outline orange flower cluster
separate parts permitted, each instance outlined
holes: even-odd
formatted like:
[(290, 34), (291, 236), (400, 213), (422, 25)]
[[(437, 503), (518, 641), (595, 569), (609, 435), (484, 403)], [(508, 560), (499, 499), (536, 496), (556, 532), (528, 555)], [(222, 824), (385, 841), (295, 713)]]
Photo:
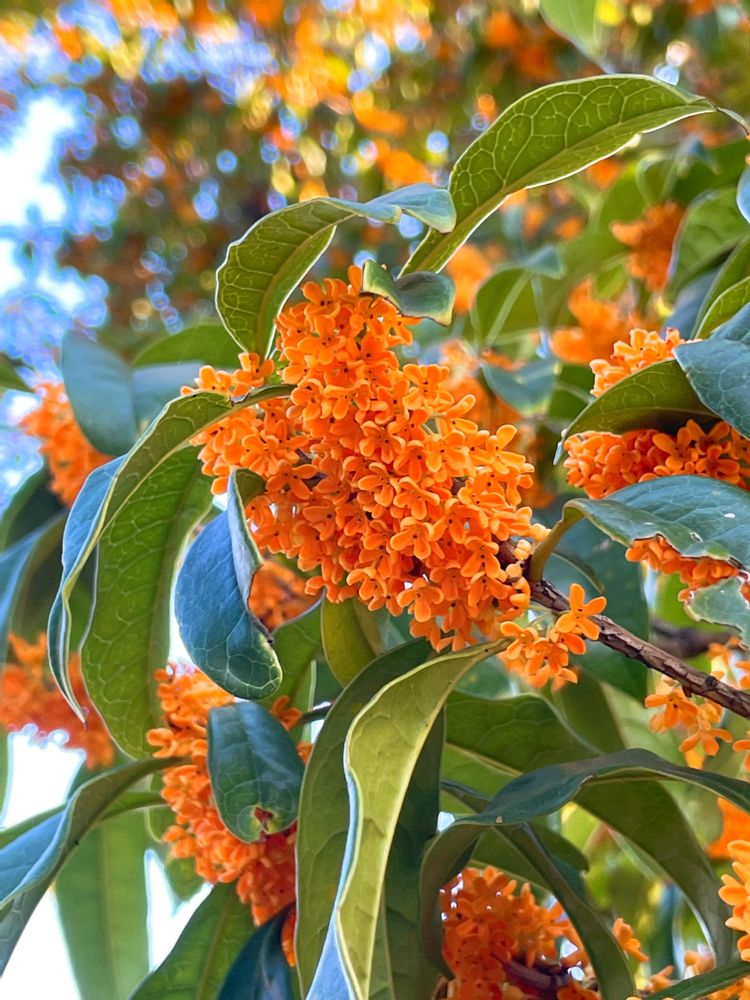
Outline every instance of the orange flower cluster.
[[(157, 671), (158, 691), (167, 726), (149, 731), (147, 737), (156, 757), (186, 756), (191, 762), (164, 770), (163, 797), (175, 814), (175, 822), (163, 835), (177, 858), (193, 857), (197, 875), (209, 882), (236, 883), (237, 897), (251, 908), (254, 921), (260, 925), (295, 900), (295, 873), (294, 848), (296, 837), (296, 822), (287, 830), (263, 836), (255, 843), (249, 844), (237, 838), (226, 829), (214, 804), (207, 765), (207, 722), (210, 709), (230, 704), (234, 699), (198, 670), (170, 670)], [(270, 709), (287, 729), (294, 728), (302, 713), (289, 706), (288, 698), (279, 698)], [(288, 959), (293, 963), (293, 918), (285, 923), (283, 942)], [(305, 761), (310, 749), (308, 744), (300, 744), (297, 751)]]
[(726, 922), (727, 926), (742, 933), (738, 943), (739, 952), (743, 961), (750, 961), (750, 842), (743, 840), (735, 840), (728, 844), (728, 853), (733, 862), (734, 876), (726, 874), (722, 876), (723, 887), (719, 891), (719, 897), (733, 909), (732, 915)]
[(291, 569), (271, 560), (266, 560), (254, 575), (248, 603), (251, 611), (270, 632), (289, 619), (296, 617), (307, 609), (312, 604), (312, 598), (304, 592), (305, 581)]
[[(448, 996), (454, 1000), (491, 1000), (495, 998), (520, 998), (528, 994), (523, 986), (539, 985), (555, 981), (543, 972), (546, 963), (553, 964), (562, 975), (558, 1000), (582, 999), (587, 993), (565, 993), (570, 981), (565, 969), (586, 966), (587, 962), (575, 930), (563, 916), (559, 903), (549, 909), (537, 903), (527, 883), (517, 891), (517, 883), (490, 865), (482, 870), (467, 867), (441, 890), (440, 897), (444, 934), (444, 957), (455, 977), (448, 987)], [(576, 952), (559, 965), (557, 943), (564, 938), (575, 946)]]
[(651, 718), (649, 725), (652, 730), (659, 733), (679, 727), (685, 730), (687, 735), (680, 745), (680, 750), (687, 754), (700, 748), (692, 763), (698, 764), (704, 755), (715, 756), (719, 749), (719, 741), (731, 742), (733, 736), (725, 729), (717, 727), (722, 715), (722, 708), (713, 702), (706, 700), (699, 704), (693, 699), (687, 696), (677, 682), (667, 678), (661, 678), (654, 694), (647, 696), (644, 703), (647, 708), (657, 708), (662, 709)]
[[(750, 1000), (750, 977), (742, 977), (744, 978), (720, 990), (708, 994), (707, 1000)], [(715, 967), (715, 961), (712, 956), (692, 950), (687, 950), (684, 957), (686, 972), (690, 972), (693, 977), (712, 971)]]
[(93, 470), (110, 460), (109, 456), (103, 455), (88, 442), (76, 421), (62, 384), (44, 381), (37, 384), (36, 391), (40, 399), (38, 407), (22, 418), (19, 425), (26, 434), (41, 439), (40, 452), (45, 456), (51, 477), (51, 489), (68, 507), (72, 504), (86, 479)]
[(686, 600), (694, 590), (714, 584), (720, 581), (738, 575), (738, 569), (730, 563), (710, 557), (684, 557), (660, 535), (650, 538), (637, 540), (626, 550), (626, 558), (630, 561), (646, 564), (649, 568), (669, 575), (678, 573), (680, 580), (687, 585), (678, 595), (680, 599)]
[(548, 82), (557, 78), (558, 73), (554, 60), (554, 51), (560, 39), (542, 23), (532, 25), (517, 19), (509, 9), (501, 9), (492, 13), (484, 25), (484, 40), (489, 47), (500, 51), (506, 56), (516, 71), (531, 80), (539, 82)]
[(675, 348), (684, 342), (677, 330), (673, 328), (667, 328), (663, 337), (656, 331), (649, 331), (639, 327), (630, 330), (627, 340), (619, 340), (614, 343), (610, 357), (606, 361), (600, 356), (591, 362), (590, 366), (595, 378), (592, 394), (597, 397), (626, 377), (655, 363), (673, 358)]
[(672, 248), (683, 214), (683, 208), (674, 201), (650, 206), (645, 212), (641, 220), (630, 223), (614, 223), (611, 227), (613, 235), (621, 242), (630, 248), (627, 267), (633, 276), (644, 281), (646, 287), (652, 291), (660, 291), (666, 282), (672, 252)]
[[(521, 506), (521, 490), (532, 486), (532, 466), (519, 454), (505, 449), (516, 433), (512, 425), (485, 432), (466, 416), (475, 401), (470, 395), (458, 401), (446, 386), (451, 372), (443, 366), (408, 364), (401, 368), (393, 348), (411, 343), (413, 320), (404, 317), (385, 299), (361, 293), (361, 271), (351, 267), (348, 285), (337, 279), (303, 286), (304, 301), (286, 308), (278, 318), (283, 381), (292, 387), (290, 400), (278, 398), (233, 414), (197, 437), (205, 472), (216, 477), (214, 491), (222, 491), (232, 468), (249, 468), (266, 480), (266, 492), (249, 503), (246, 511), (260, 546), (296, 559), (302, 572), (320, 569), (306, 584), (308, 594), (325, 590), (330, 600), (340, 601), (357, 596), (373, 610), (385, 607), (396, 616), (407, 608), (412, 616), (411, 633), (427, 637), (436, 648), (462, 648), (479, 634), (496, 638), (501, 621), (518, 617), (529, 605), (529, 588), (521, 569), (533, 543), (546, 530), (531, 523), (531, 508)], [(234, 394), (263, 381), (267, 364), (245, 355), (241, 370), (230, 375), (203, 368), (197, 386)]]
[(624, 313), (616, 304), (594, 299), (592, 280), (586, 280), (575, 288), (569, 298), (568, 307), (578, 323), (577, 327), (557, 329), (551, 336), (551, 345), (553, 352), (566, 363), (586, 364), (607, 355), (621, 338), (626, 336), (630, 327), (639, 325), (644, 321), (634, 312)]
[(0, 675), (0, 725), (10, 732), (20, 731), (29, 726), (34, 727), (36, 739), (45, 741), (55, 732), (66, 733), (66, 748), (84, 750), (87, 768), (108, 767), (114, 760), (114, 746), (107, 730), (87, 694), (81, 674), (78, 656), (71, 657), (70, 671), (73, 690), (86, 715), (85, 724), (78, 718), (46, 670), (47, 658), (47, 641), (44, 633), (40, 633), (36, 642), (29, 642), (20, 637), (10, 635), (9, 640), (14, 663), (5, 664)]
[(585, 652), (585, 642), (583, 637), (594, 640), (599, 637), (600, 627), (590, 620), (592, 616), (601, 613), (606, 605), (606, 598), (599, 597), (584, 603), (585, 593), (580, 584), (574, 583), (571, 587), (569, 596), (570, 610), (562, 614), (543, 636), (533, 626), (525, 628), (514, 622), (504, 622), (501, 626), (501, 633), (513, 641), (498, 655), (509, 670), (520, 675), (535, 688), (541, 688), (552, 678), (554, 691), (568, 682), (577, 683), (577, 673), (568, 666), (570, 653), (579, 655)]

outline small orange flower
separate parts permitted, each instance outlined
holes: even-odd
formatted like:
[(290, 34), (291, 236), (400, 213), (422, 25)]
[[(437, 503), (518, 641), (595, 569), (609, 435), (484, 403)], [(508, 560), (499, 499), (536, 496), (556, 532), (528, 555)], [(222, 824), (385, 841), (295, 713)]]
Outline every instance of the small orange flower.
[(569, 298), (568, 307), (578, 323), (577, 327), (558, 329), (551, 336), (551, 347), (555, 354), (567, 363), (587, 364), (608, 355), (618, 341), (625, 337), (630, 327), (640, 325), (642, 318), (632, 311), (626, 316), (616, 304), (599, 301), (593, 298), (593, 286), (590, 279), (576, 286)]
[(719, 798), (718, 804), (722, 819), (722, 832), (708, 847), (707, 851), (710, 857), (717, 859), (730, 859), (729, 845), (732, 841), (750, 839), (750, 815), (745, 811), (727, 800)]
[[(675, 680), (662, 678), (653, 694), (647, 696), (644, 703), (647, 708), (661, 708), (659, 712), (650, 719), (649, 726), (654, 732), (664, 732), (678, 727), (684, 729), (687, 734), (680, 745), (680, 750), (686, 754), (700, 746), (701, 755), (715, 756), (719, 749), (719, 741), (731, 742), (731, 734), (726, 730), (715, 725), (721, 720), (722, 709), (714, 703), (706, 700), (699, 703), (695, 698), (689, 698)], [(701, 762), (699, 757), (694, 763)]]
[(659, 332), (637, 328), (630, 330), (627, 341), (621, 340), (614, 343), (611, 355), (608, 360), (592, 360), (590, 367), (595, 376), (595, 380), (592, 395), (599, 396), (624, 378), (653, 364), (672, 358), (676, 347), (684, 342), (677, 330), (669, 327), (662, 338)]
[(648, 956), (641, 949), (641, 942), (637, 939), (633, 933), (632, 927), (619, 916), (614, 922), (612, 929), (612, 933), (620, 946), (627, 954), (634, 958), (639, 962), (648, 962)]
[(719, 897), (732, 908), (732, 915), (725, 924), (732, 929), (740, 931), (742, 935), (737, 943), (742, 961), (750, 961), (750, 841), (738, 840), (728, 844), (728, 852), (733, 861), (732, 868), (735, 875), (722, 875), (723, 888), (719, 890)]
[(601, 628), (590, 620), (592, 616), (600, 614), (606, 606), (606, 598), (602, 596), (597, 597), (585, 603), (585, 593), (583, 587), (577, 583), (573, 583), (570, 588), (569, 597), (570, 610), (564, 613), (558, 618), (554, 628), (557, 634), (571, 633), (584, 636), (589, 639), (594, 640), (598, 639)]

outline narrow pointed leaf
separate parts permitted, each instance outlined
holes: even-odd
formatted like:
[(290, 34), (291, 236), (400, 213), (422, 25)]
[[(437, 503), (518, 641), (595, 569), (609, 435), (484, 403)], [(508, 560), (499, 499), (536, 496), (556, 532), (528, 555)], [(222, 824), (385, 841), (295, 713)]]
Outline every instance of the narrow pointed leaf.
[(638, 133), (651, 131), (683, 118), (715, 110), (712, 103), (646, 76), (612, 75), (552, 84), (536, 90), (510, 105), (458, 160), (450, 176), (449, 191), (456, 207), (457, 225), (447, 236), (428, 232), (406, 265), (405, 272), (439, 270), (479, 225), (513, 192), (560, 180), (623, 148)]

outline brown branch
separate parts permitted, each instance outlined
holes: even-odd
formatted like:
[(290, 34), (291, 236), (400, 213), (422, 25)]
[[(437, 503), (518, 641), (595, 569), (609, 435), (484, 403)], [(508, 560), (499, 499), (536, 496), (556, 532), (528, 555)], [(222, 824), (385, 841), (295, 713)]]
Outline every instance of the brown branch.
[[(718, 680), (711, 675), (690, 666), (663, 649), (635, 635), (605, 616), (599, 615), (591, 619), (600, 629), (599, 641), (611, 648), (677, 681), (688, 695), (696, 694), (717, 704), (744, 718), (750, 718), (750, 696)], [(530, 583), (532, 600), (544, 607), (557, 612), (569, 611), (568, 599), (546, 580)]]
[(689, 659), (707, 652), (713, 644), (726, 644), (733, 638), (733, 634), (726, 630), (717, 631), (703, 629), (691, 626), (679, 626), (656, 618), (651, 624), (651, 639), (654, 644), (665, 651), (681, 659)]

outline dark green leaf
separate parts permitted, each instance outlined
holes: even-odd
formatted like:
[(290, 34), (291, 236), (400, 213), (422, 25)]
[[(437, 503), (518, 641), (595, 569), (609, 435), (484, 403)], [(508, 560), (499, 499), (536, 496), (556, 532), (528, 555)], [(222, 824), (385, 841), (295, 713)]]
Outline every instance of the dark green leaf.
[(175, 597), (175, 615), (182, 639), (191, 657), (210, 678), (236, 697), (258, 699), (268, 696), (277, 689), (281, 680), (281, 669), (274, 653), (270, 633), (247, 607), (254, 574), (262, 563), (262, 558), (248, 528), (244, 509), (246, 501), (258, 492), (259, 484), (254, 484), (249, 494), (242, 494), (236, 473), (231, 475), (229, 484), (227, 509), (204, 528), (189, 550), (177, 578)]
[(480, 286), (470, 312), (472, 336), (479, 344), (488, 346), (497, 345), (514, 358), (518, 353), (517, 343), (519, 333), (537, 331), (541, 323), (533, 283), (534, 271), (522, 266), (509, 266), (501, 268)]
[(336, 700), (314, 744), (312, 754), (305, 770), (301, 794), (297, 843), (298, 873), (298, 909), (295, 947), (298, 971), (303, 991), (309, 990), (322, 950), (330, 920), (344, 856), (349, 818), (349, 806), (343, 759), (344, 740), (357, 713), (385, 684), (424, 661), (429, 652), (429, 646), (422, 640), (417, 640), (384, 654), (364, 669)]
[(295, 745), (284, 726), (262, 706), (252, 702), (244, 702), (211, 709), (208, 720), (208, 764), (211, 786), (217, 809), (226, 827), (239, 839), (249, 843), (256, 841), (264, 834), (271, 834), (288, 828), (296, 818), (304, 768)]
[(369, 258), (363, 266), (362, 290), (388, 299), (406, 316), (430, 319), (446, 327), (451, 321), (455, 291), (452, 281), (446, 277), (429, 272), (417, 272), (401, 278), (395, 278), (385, 269)]
[(622, 379), (588, 405), (567, 428), (566, 437), (591, 430), (596, 430), (619, 434), (632, 429), (651, 428), (673, 432), (692, 418), (702, 423), (716, 416), (698, 397), (678, 363), (672, 359), (653, 364)]
[(14, 365), (4, 355), (0, 355), (0, 389), (7, 389), (25, 392), (29, 393), (33, 391), (21, 377), (18, 373)]
[(149, 969), (148, 908), (145, 866), (145, 853), (150, 845), (143, 812), (137, 811), (111, 819), (89, 831), (60, 873), (55, 883), (55, 899), (68, 953), (82, 997), (126, 998)]
[(533, 360), (518, 369), (508, 370), (486, 363), (482, 364), (481, 369), (486, 382), (494, 394), (524, 415), (537, 414), (543, 410), (553, 388), (558, 362), (552, 357)]
[(702, 587), (692, 593), (687, 605), (689, 612), (699, 619), (737, 628), (744, 643), (750, 644), (750, 606), (743, 595), (742, 590), (743, 583), (740, 577), (733, 577), (707, 587)]
[(694, 476), (672, 476), (629, 486), (602, 500), (573, 499), (565, 505), (566, 516), (575, 520), (585, 515), (599, 528), (623, 544), (630, 545), (636, 540), (661, 535), (683, 555), (691, 557), (709, 556), (721, 560), (731, 560), (743, 567), (750, 567), (750, 534), (747, 529), (750, 519), (750, 498), (746, 491), (716, 480)]
[(290, 970), (281, 946), (281, 934), (289, 910), (283, 910), (259, 928), (252, 935), (233, 963), (215, 1000), (293, 1000)]
[[(741, 339), (729, 339), (720, 331), (707, 341), (693, 341), (675, 348), (675, 355), (694, 390), (706, 406), (746, 437), (750, 436), (750, 408), (748, 404), (747, 388), (750, 380), (750, 332)], [(750, 292), (750, 277), (747, 285)]]
[(718, 991), (741, 981), (746, 977), (748, 970), (748, 964), (740, 959), (735, 959), (720, 967), (700, 976), (696, 976), (649, 995), (650, 1000), (702, 1000)]
[(290, 294), (330, 243), (337, 225), (354, 218), (369, 218), (386, 223), (398, 223), (404, 212), (444, 232), (452, 229), (455, 219), (450, 197), (446, 191), (424, 184), (416, 184), (361, 204), (330, 198), (318, 198), (288, 207), (261, 219), (239, 240), (230, 245), (226, 259), (218, 271), (217, 307), (227, 328), (242, 348), (266, 357), (272, 344), (275, 318)]
[(193, 914), (172, 951), (160, 966), (146, 978), (131, 996), (129, 1000), (215, 1000), (229, 968), (252, 931), (252, 923), (248, 909), (237, 897), (235, 885), (216, 885)]
[(44, 893), (82, 837), (104, 813), (120, 794), (137, 781), (168, 765), (168, 759), (153, 759), (130, 764), (108, 771), (82, 785), (69, 799), (64, 807), (14, 839), (0, 850), (0, 971), (4, 969), (26, 924)]
[[(696, 326), (698, 326), (716, 299), (724, 292), (730, 288), (750, 273), (750, 234), (741, 240), (717, 272), (705, 297), (697, 318)], [(681, 329), (683, 337), (687, 337), (689, 332), (685, 327)]]
[(750, 302), (750, 276), (742, 279), (725, 290), (715, 298), (700, 320), (694, 335), (698, 339), (704, 339), (733, 316), (741, 309)]
[(210, 480), (202, 474), (194, 448), (174, 452), (134, 492), (119, 516), (107, 526), (99, 542), (92, 615), (82, 649), (82, 669), (88, 692), (116, 742), (126, 752), (135, 757), (151, 754), (145, 739), (146, 731), (160, 724), (161, 714), (154, 677), (155, 666), (166, 662), (169, 653), (172, 585), (177, 560), (188, 535), (211, 506)]
[(715, 110), (710, 103), (649, 77), (612, 75), (552, 84), (533, 91), (507, 107), (490, 127), (461, 155), (450, 176), (449, 190), (456, 206), (457, 224), (448, 237), (429, 232), (410, 259), (405, 271), (439, 270), (472, 233), (512, 192), (562, 179), (621, 149), (632, 137), (689, 116)]
[(114, 351), (71, 329), (62, 339), (61, 369), (66, 391), (78, 424), (90, 443), (103, 454), (117, 456), (128, 451), (138, 436), (138, 428), (129, 366)]
[(214, 321), (206, 320), (178, 333), (160, 340), (141, 351), (133, 361), (133, 369), (138, 369), (145, 366), (189, 363), (194, 366), (194, 375), (196, 375), (200, 366), (206, 364), (225, 370), (233, 370), (238, 367), (238, 345), (218, 320)]
[(288, 696), (291, 700), (292, 704), (304, 711), (309, 708), (310, 691), (314, 685), (314, 676), (310, 678), (311, 669), (315, 657), (322, 647), (321, 630), (321, 613), (322, 601), (317, 603), (301, 614), (279, 625), (272, 634), (273, 647), (282, 669), (282, 681), (274, 697)]
[(144, 366), (133, 370), (131, 374), (133, 399), (139, 433), (143, 431), (148, 425), (161, 411), (165, 405), (180, 394), (182, 387), (192, 385), (199, 368), (191, 362)]
[(48, 489), (48, 475), (46, 469), (42, 468), (30, 474), (14, 492), (0, 518), (0, 550), (6, 549), (35, 529), (40, 527), (61, 511), (62, 507), (59, 501)]
[(717, 191), (708, 192), (694, 202), (685, 215), (676, 238), (667, 287), (672, 297), (719, 257), (733, 248), (738, 241), (747, 234), (747, 224), (737, 208), (735, 192), (732, 187)]

